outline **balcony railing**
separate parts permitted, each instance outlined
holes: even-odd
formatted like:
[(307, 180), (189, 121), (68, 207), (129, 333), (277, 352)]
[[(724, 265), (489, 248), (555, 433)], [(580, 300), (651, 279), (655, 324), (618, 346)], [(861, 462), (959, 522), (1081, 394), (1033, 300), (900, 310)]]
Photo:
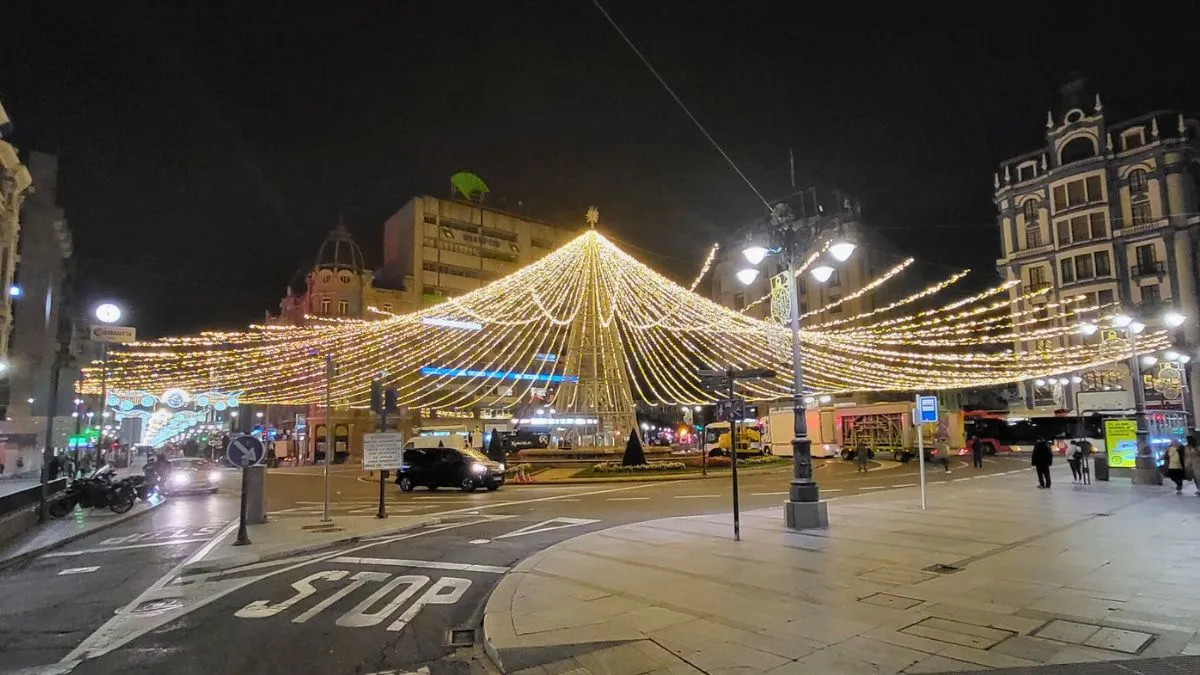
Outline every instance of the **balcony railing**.
[(1124, 227), (1114, 229), (1112, 233), (1114, 237), (1130, 236), (1144, 233), (1167, 227), (1169, 221), (1166, 217), (1161, 219), (1139, 224), (1130, 224)]
[(1164, 261), (1157, 261), (1151, 260), (1149, 261), (1140, 261), (1131, 266), (1129, 275), (1133, 278), (1140, 278), (1153, 276), (1162, 277), (1165, 273)]
[(1052, 252), (1054, 249), (1054, 242), (1048, 243), (1035, 242), (1036, 246), (1028, 246), (1013, 251), (1011, 255), (1012, 259)]

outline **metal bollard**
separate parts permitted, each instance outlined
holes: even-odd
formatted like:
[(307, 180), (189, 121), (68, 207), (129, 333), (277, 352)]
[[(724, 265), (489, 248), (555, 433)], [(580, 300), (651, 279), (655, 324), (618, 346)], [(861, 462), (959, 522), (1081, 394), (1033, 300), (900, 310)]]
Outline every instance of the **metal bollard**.
[(251, 524), (261, 524), (267, 522), (265, 507), (265, 488), (266, 468), (262, 463), (247, 468), (246, 484), (247, 496), (247, 522)]

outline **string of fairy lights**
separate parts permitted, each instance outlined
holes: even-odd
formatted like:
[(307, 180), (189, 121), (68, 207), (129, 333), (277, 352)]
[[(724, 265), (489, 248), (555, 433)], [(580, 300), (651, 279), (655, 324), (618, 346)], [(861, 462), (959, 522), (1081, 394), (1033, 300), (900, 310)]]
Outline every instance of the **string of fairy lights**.
[[(373, 379), (396, 390), (399, 405), (453, 409), (510, 405), (533, 394), (578, 396), (577, 374), (568, 371), (569, 354), (582, 330), (600, 336), (609, 372), (622, 372), (634, 397), (651, 404), (710, 403), (718, 394), (705, 388), (697, 373), (701, 369), (770, 367), (780, 374), (773, 378), (739, 382), (739, 395), (756, 400), (784, 398), (790, 394), (791, 353), (789, 328), (722, 307), (692, 292), (714, 261), (714, 246), (691, 288), (681, 287), (627, 254), (593, 229), (547, 256), (483, 288), (407, 315), (371, 309), (371, 319), (317, 319), (304, 326), (251, 326), (243, 331), (216, 331), (131, 344), (110, 352), (106, 377), (109, 390), (161, 391), (169, 389), (240, 392), (243, 403), (290, 405), (321, 404), (327, 386), (335, 407), (367, 406)], [(806, 386), (815, 393), (976, 387), (1077, 372), (1109, 363), (1129, 355), (1073, 339), (1080, 324), (1108, 310), (1075, 298), (1052, 304), (1056, 312), (1038, 311), (1029, 306), (1046, 291), (1013, 294), (1010, 281), (960, 299), (901, 314), (910, 306), (938, 296), (966, 276), (961, 271), (879, 308), (801, 328), (802, 358)], [(890, 268), (846, 300), (867, 295), (902, 273), (914, 262), (910, 258)], [(1166, 331), (1149, 331), (1138, 338), (1141, 351), (1150, 352), (1170, 346)], [(82, 391), (98, 394), (101, 376), (98, 365), (85, 369)], [(1036, 340), (1056, 345), (1038, 349), (1014, 348)], [(327, 379), (326, 358), (337, 367)]]

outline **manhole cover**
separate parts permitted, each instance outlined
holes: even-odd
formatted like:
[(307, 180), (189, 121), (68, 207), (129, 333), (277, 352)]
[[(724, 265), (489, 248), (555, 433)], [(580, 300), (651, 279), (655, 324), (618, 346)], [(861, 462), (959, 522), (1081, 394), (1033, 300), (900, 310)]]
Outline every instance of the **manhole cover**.
[(155, 600), (144, 602), (133, 609), (131, 613), (136, 614), (150, 614), (164, 612), (170, 610), (179, 608), (183, 606), (182, 601), (176, 598), (170, 598), (168, 599)]
[(458, 647), (473, 646), (475, 642), (475, 629), (452, 629), (449, 634), (449, 645)]
[(924, 568), (925, 571), (933, 572), (939, 574), (951, 574), (960, 571), (962, 568), (958, 566), (949, 564), (937, 564)]

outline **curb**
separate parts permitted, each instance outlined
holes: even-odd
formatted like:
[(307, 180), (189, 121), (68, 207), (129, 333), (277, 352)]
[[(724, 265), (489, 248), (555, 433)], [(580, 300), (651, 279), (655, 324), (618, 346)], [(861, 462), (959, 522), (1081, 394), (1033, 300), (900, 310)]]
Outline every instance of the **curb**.
[(201, 560), (180, 568), (180, 574), (193, 574), (221, 572), (247, 565), (273, 561), (301, 554), (318, 552), (350, 543), (354, 543), (369, 539), (386, 537), (433, 525), (441, 524), (442, 518), (430, 517), (421, 521), (374, 532), (346, 536), (338, 539), (299, 545), (286, 549), (273, 551), (259, 555), (251, 552), (239, 554), (235, 560), (231, 555), (207, 560)]
[(163, 498), (156, 504), (150, 504), (145, 509), (132, 514), (123, 514), (110, 522), (106, 522), (97, 527), (86, 531), (76, 532), (50, 544), (4, 559), (0, 559), (0, 571), (7, 568), (61, 547), (74, 541), (90, 535), (129, 521), (149, 513), (167, 503), (167, 499)]
[[(721, 478), (729, 479), (733, 473), (727, 469), (723, 468), (719, 470), (710, 471), (708, 475), (690, 472), (684, 472), (677, 474), (656, 474), (647, 476), (625, 475), (608, 478), (571, 478), (556, 480), (535, 480), (528, 485), (577, 485), (600, 484), (657, 482), (668, 482), (686, 480), (705, 480)], [(785, 468), (791, 468), (789, 463), (781, 463), (776, 466), (756, 468), (739, 468), (739, 477), (747, 475), (759, 475)]]

